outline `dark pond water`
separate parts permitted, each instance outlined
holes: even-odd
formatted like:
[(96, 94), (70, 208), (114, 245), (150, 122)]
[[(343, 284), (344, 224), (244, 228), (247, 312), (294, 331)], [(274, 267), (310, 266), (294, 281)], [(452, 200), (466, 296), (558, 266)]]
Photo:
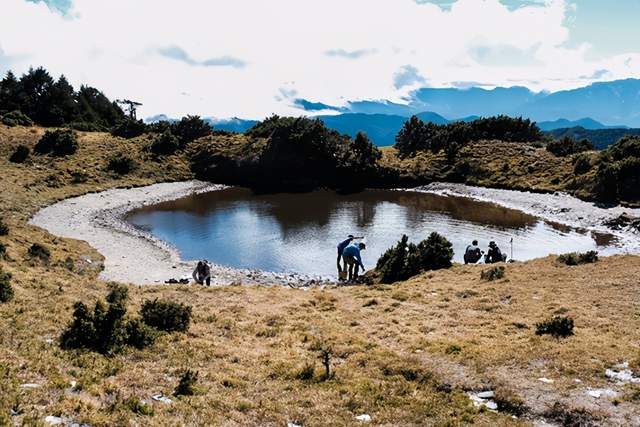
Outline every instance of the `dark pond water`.
[(366, 236), (367, 249), (362, 254), (365, 268), (373, 268), (378, 257), (389, 247), (395, 244), (404, 232), (416, 243), (433, 231), (443, 234), (453, 243), (456, 261), (462, 261), (464, 249), (475, 238), (485, 251), (490, 240), (495, 240), (500, 248), (510, 254), (510, 239), (513, 238), (513, 255), (516, 260), (532, 259), (554, 253), (602, 249), (599, 245), (608, 244), (602, 237), (551, 224), (521, 212), (463, 198), (449, 197), (412, 192), (374, 190), (348, 195), (325, 191), (301, 194), (254, 195), (251, 191), (239, 187), (197, 195), (140, 209), (130, 213), (127, 220), (177, 248), (183, 259), (190, 260), (205, 258), (215, 263), (234, 267), (329, 276), (335, 276), (336, 244), (350, 234)]

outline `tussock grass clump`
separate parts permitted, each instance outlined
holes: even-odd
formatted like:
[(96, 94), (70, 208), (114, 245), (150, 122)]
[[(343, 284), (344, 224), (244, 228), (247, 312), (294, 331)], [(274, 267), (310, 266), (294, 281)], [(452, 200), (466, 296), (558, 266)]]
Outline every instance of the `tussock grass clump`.
[(154, 299), (153, 301), (149, 300), (145, 301), (140, 311), (140, 315), (146, 324), (163, 331), (172, 332), (176, 331), (181, 332), (187, 331), (189, 327), (192, 315), (192, 307), (170, 301)]
[(27, 146), (23, 145), (18, 145), (15, 150), (9, 158), (9, 162), (20, 164), (26, 161), (30, 153), (30, 149)]
[(10, 282), (11, 282), (12, 274), (5, 272), (0, 268), (0, 303), (5, 303), (13, 299), (14, 295), (14, 292)]
[(295, 377), (299, 380), (306, 381), (311, 380), (314, 378), (315, 372), (315, 365), (310, 363), (306, 363), (296, 374)]
[(0, 218), (0, 236), (3, 236), (8, 235), (9, 231), (9, 229), (7, 225), (4, 222), (2, 218)]
[(46, 246), (36, 243), (35, 243), (28, 249), (28, 254), (31, 259), (36, 259), (48, 264), (50, 259), (50, 250)]
[(597, 262), (598, 258), (598, 251), (589, 251), (585, 253), (576, 253), (578, 252), (569, 253), (558, 256), (557, 261), (566, 265), (573, 266)]
[(396, 246), (388, 249), (377, 261), (376, 269), (381, 275), (381, 282), (387, 284), (409, 279), (423, 271), (436, 270), (450, 267), (453, 256), (452, 244), (444, 237), (433, 231), (428, 238), (416, 245), (408, 242), (408, 236), (403, 235), (401, 239)]
[(523, 415), (527, 410), (523, 399), (512, 390), (504, 387), (498, 387), (495, 391), (493, 399), (497, 405), (499, 411), (506, 412), (519, 417)]
[(191, 396), (196, 394), (196, 385), (198, 378), (198, 372), (187, 369), (182, 375), (180, 379), (179, 383), (174, 391), (174, 396)]
[(6, 245), (2, 243), (0, 243), (0, 259), (7, 259), (7, 252)]
[(78, 148), (78, 144), (76, 134), (71, 130), (64, 130), (46, 131), (45, 133), (34, 147), (34, 152), (41, 155), (48, 154), (58, 157), (62, 157), (74, 154)]
[(135, 397), (130, 397), (123, 401), (123, 406), (132, 412), (144, 416), (154, 416), (154, 410), (152, 406), (146, 403)]
[(100, 300), (96, 302), (93, 312), (89, 311), (88, 307), (83, 302), (77, 302), (74, 306), (73, 321), (63, 333), (60, 339), (62, 349), (85, 349), (108, 355), (114, 354), (122, 351), (125, 346), (129, 345), (138, 348), (143, 348), (152, 344), (157, 336), (157, 331), (138, 319), (131, 320), (126, 318), (127, 308), (128, 290), (123, 286), (113, 286), (107, 297), (108, 307)]
[(488, 281), (492, 281), (502, 279), (505, 275), (505, 268), (502, 266), (497, 266), (491, 268), (487, 270), (483, 270), (480, 276), (482, 281), (483, 280)]
[(549, 334), (556, 338), (565, 338), (573, 335), (574, 323), (572, 318), (564, 316), (555, 316), (551, 318), (536, 324), (536, 335), (542, 335)]
[(556, 422), (563, 426), (583, 426), (588, 427), (600, 425), (603, 418), (600, 414), (595, 414), (583, 408), (570, 408), (560, 402), (556, 402), (553, 406), (546, 411), (543, 416), (548, 419)]
[(125, 175), (129, 173), (135, 169), (136, 165), (135, 161), (127, 155), (119, 154), (114, 157), (110, 159), (107, 166), (107, 170), (114, 172), (119, 175)]

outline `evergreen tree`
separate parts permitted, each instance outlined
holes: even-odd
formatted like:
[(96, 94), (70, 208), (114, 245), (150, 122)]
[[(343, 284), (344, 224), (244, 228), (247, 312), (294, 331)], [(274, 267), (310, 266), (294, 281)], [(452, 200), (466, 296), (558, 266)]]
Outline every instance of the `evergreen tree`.
[(4, 114), (16, 110), (20, 110), (20, 99), (19, 101), (20, 84), (13, 72), (9, 71), (5, 77), (0, 83), (0, 114)]

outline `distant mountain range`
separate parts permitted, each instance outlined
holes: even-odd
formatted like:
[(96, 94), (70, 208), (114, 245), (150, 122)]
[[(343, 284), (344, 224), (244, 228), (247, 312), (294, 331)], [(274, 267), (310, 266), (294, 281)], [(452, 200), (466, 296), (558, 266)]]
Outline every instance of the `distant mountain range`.
[(356, 113), (398, 115), (407, 117), (426, 111), (434, 111), (445, 117), (491, 116), (505, 114), (514, 117), (526, 117), (538, 122), (546, 122), (564, 118), (570, 121), (577, 121), (587, 117), (601, 123), (618, 124), (631, 127), (640, 127), (640, 79), (628, 79), (605, 82), (600, 82), (576, 89), (553, 92), (534, 92), (524, 87), (499, 87), (492, 89), (473, 87), (468, 89), (448, 88), (422, 88), (411, 93), (405, 105), (384, 100), (349, 101), (344, 107), (337, 107), (302, 99), (295, 101), (295, 105), (311, 113), (321, 113), (328, 110), (338, 111), (342, 113)]
[[(616, 132), (601, 132), (600, 135), (626, 134), (622, 130), (628, 127), (640, 127), (640, 79), (628, 79), (593, 84), (581, 88), (556, 92), (534, 92), (524, 87), (495, 88), (490, 90), (474, 87), (468, 89), (446, 88), (425, 88), (414, 91), (404, 105), (384, 100), (351, 101), (340, 107), (298, 98), (294, 103), (303, 113), (320, 118), (329, 127), (354, 137), (358, 131), (364, 131), (379, 146), (393, 145), (397, 134), (408, 117), (416, 114), (424, 121), (440, 124), (445, 124), (454, 121), (469, 121), (477, 118), (504, 114), (514, 117), (526, 117), (536, 121), (541, 129), (548, 132), (564, 129), (578, 128), (590, 131), (616, 129)], [(204, 119), (216, 129), (238, 132), (243, 132), (254, 125), (256, 121), (237, 118), (219, 119), (208, 117)], [(147, 118), (147, 122), (169, 119), (164, 115)], [(603, 123), (620, 123), (613, 127)], [(331, 112), (326, 115), (317, 115)]]

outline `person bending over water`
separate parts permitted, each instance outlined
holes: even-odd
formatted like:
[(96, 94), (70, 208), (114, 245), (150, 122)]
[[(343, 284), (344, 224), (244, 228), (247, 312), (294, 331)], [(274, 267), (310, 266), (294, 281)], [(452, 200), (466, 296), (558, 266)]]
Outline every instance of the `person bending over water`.
[(343, 258), (345, 269), (348, 273), (348, 280), (351, 281), (357, 279), (359, 269), (361, 266), (363, 273), (365, 269), (362, 261), (360, 251), (366, 249), (366, 245), (364, 243), (354, 244), (356, 243), (348, 245), (343, 252)]
[(196, 283), (203, 285), (205, 282), (207, 286), (210, 286), (211, 276), (211, 268), (207, 260), (199, 261), (192, 275)]
[(348, 238), (338, 244), (337, 249), (337, 264), (338, 276), (342, 281), (345, 277), (343, 271), (346, 272), (347, 270), (347, 265), (341, 266), (341, 262), (343, 255), (344, 249), (352, 243), (354, 239), (361, 239), (364, 237), (356, 237), (353, 235), (348, 235)]
[(478, 262), (481, 258), (483, 253), (478, 246), (478, 241), (473, 239), (472, 245), (467, 246), (464, 256), (464, 260), (465, 264), (470, 264), (468, 263), (474, 264)]

